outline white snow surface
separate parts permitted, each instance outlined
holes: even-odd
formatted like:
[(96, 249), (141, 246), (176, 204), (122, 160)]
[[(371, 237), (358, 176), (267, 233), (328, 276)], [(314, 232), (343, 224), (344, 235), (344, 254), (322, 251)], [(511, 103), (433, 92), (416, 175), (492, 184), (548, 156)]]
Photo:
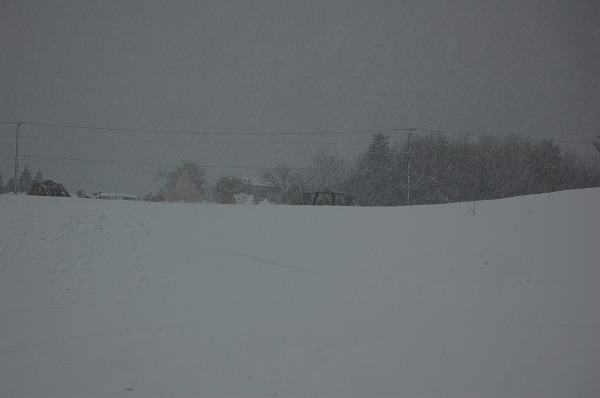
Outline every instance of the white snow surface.
[(236, 206), (204, 204), (175, 204), (1, 195), (0, 205), (0, 397), (599, 397), (600, 387), (600, 189), (588, 189), (476, 203), (475, 216), (466, 203), (394, 208), (283, 206)]

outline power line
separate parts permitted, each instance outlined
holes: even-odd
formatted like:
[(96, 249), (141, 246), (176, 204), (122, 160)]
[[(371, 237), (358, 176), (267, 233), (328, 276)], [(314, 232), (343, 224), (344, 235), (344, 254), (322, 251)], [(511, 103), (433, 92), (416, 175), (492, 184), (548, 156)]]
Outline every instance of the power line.
[[(104, 138), (83, 138), (77, 137), (77, 141), (105, 142), (138, 143), (144, 142), (147, 143), (164, 143), (187, 144), (214, 144), (229, 145), (233, 144), (238, 145), (332, 145), (341, 144), (338, 142), (263, 142), (237, 141), (217, 141), (173, 140), (151, 139), (126, 139)], [(49, 136), (37, 135), (27, 135), (25, 136), (20, 136), (21, 139), (36, 138), (50, 138)], [(57, 137), (55, 136), (51, 139), (68, 140), (72, 140), (72, 137)], [(0, 135), (0, 138), (10, 138), (14, 139), (15, 135)]]
[[(32, 155), (24, 155), (20, 154), (19, 157), (24, 158), (40, 159), (51, 160), (72, 161), (92, 163), (110, 164), (117, 165), (144, 166), (142, 167), (162, 167), (173, 168), (180, 167), (180, 164), (155, 163), (145, 162), (119, 161), (111, 160), (90, 159), (80, 158), (56, 157)], [(261, 167), (239, 166), (226, 166), (204, 165), (200, 165), (197, 167), (208, 169), (236, 169), (245, 170), (243, 169), (252, 170), (271, 170), (276, 168), (274, 167)], [(308, 167), (294, 167), (286, 166), (286, 168), (297, 170), (312, 169)], [(10, 155), (0, 154), (0, 157), (13, 157), (16, 155)]]
[[(505, 136), (486, 134), (480, 134), (470, 133), (458, 131), (451, 131), (432, 129), (422, 128), (418, 128), (417, 131), (421, 131), (425, 132), (434, 133), (463, 136), (474, 137), (485, 137), (506, 138), (510, 136)], [(549, 141), (559, 143), (585, 144), (593, 144), (592, 141), (566, 140), (552, 139), (544, 138), (540, 138), (525, 136), (518, 136), (526, 140), (537, 141)]]
[[(17, 124), (48, 127), (55, 127), (72, 129), (98, 131), (115, 132), (147, 133), (166, 134), (210, 135), (222, 135), (226, 136), (247, 135), (245, 136), (270, 135), (284, 136), (293, 135), (329, 135), (352, 134), (359, 134), (383, 132), (424, 132), (463, 136), (472, 137), (494, 137), (503, 138), (507, 136), (487, 134), (424, 128), (404, 128), (361, 130), (333, 131), (287, 132), (289, 133), (275, 132), (219, 132), (197, 131), (169, 130), (135, 129), (108, 127), (84, 125), (55, 124), (51, 123), (31, 122), (18, 122), (2, 121), (1, 124)], [(580, 144), (593, 144), (593, 141), (550, 139), (531, 137), (524, 138), (534, 141), (550, 141), (559, 143)], [(1, 137), (13, 137), (8, 135), (2, 135)]]
[[(20, 154), (17, 156), (25, 158), (51, 160), (68, 161), (105, 164), (122, 165), (149, 167), (164, 167), (173, 168), (180, 167), (180, 164), (157, 163), (109, 160), (78, 158), (26, 155)], [(468, 136), (483, 137), (487, 136), (492, 137), (500, 137), (498, 136), (467, 133), (463, 132), (440, 130), (416, 128), (408, 129), (392, 129), (382, 130), (382, 129), (371, 131), (374, 132), (407, 131), (410, 133), (416, 131), (420, 131), (432, 133), (459, 135)], [(210, 169), (268, 170), (272, 170), (275, 167), (227, 166), (204, 165), (199, 167)], [(571, 143), (590, 144), (594, 142), (575, 141), (567, 140), (548, 140), (555, 142)], [(212, 143), (200, 141), (196, 142), (190, 141), (169, 141), (165, 140), (164, 142), (194, 143), (205, 144), (203, 143)], [(291, 169), (300, 170), (312, 169), (309, 167), (287, 167)], [(17, 155), (0, 154), (0, 157), (10, 157), (14, 158)], [(525, 138), (529, 140), (546, 141), (543, 139), (529, 138)], [(291, 143), (271, 143), (269, 144), (286, 145)], [(211, 142), (220, 144), (232, 144), (226, 142)], [(131, 142), (136, 142), (139, 140), (131, 140)], [(259, 145), (267, 143), (254, 143)], [(123, 140), (112, 140), (120, 142)], [(152, 143), (153, 140), (146, 140)], [(12, 138), (15, 136), (5, 136)], [(313, 143), (317, 145), (322, 143)], [(246, 144), (254, 144), (252, 143), (243, 143)]]
[(277, 135), (281, 136), (288, 135), (315, 135), (338, 134), (371, 133), (374, 131), (372, 130), (336, 131), (322, 131), (300, 132), (291, 132), (287, 133), (275, 132), (220, 132), (198, 131), (168, 130), (136, 129), (120, 128), (78, 125), (57, 124), (33, 122), (22, 122), (23, 125), (27, 125), (51, 127), (56, 127), (72, 129), (102, 131), (125, 132), (150, 133), (177, 134), (208, 135)]
[(470, 133), (455, 131), (450, 131), (431, 129), (423, 128), (419, 128), (415, 131), (419, 131), (433, 133), (445, 134), (456, 135), (464, 136), (479, 137), (484, 137), (491, 136), (493, 135), (483, 134), (478, 134)]

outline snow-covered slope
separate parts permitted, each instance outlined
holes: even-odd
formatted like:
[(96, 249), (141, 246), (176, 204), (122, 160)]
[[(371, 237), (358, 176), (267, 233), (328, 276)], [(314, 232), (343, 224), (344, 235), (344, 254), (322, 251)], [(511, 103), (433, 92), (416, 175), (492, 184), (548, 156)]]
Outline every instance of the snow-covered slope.
[(466, 204), (393, 208), (358, 208), (168, 204), (2, 195), (0, 201), (0, 397), (539, 397), (600, 397), (600, 188), (476, 203), (475, 216)]

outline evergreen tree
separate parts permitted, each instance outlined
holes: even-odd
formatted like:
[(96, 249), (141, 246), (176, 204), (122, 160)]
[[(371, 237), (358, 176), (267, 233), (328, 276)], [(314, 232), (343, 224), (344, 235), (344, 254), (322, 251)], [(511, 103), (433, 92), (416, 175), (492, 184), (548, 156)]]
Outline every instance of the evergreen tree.
[[(411, 149), (411, 204), (438, 203), (444, 203), (449, 201), (445, 185), (449, 183), (448, 166), (450, 155), (450, 149), (447, 140), (441, 135), (433, 135), (422, 137), (416, 136), (412, 142)], [(406, 159), (397, 165), (407, 170), (408, 155), (405, 150), (402, 155)], [(403, 172), (401, 181), (403, 185), (406, 185), (406, 172)], [(402, 198), (404, 203), (405, 192)]]
[(14, 192), (15, 186), (15, 181), (13, 177), (11, 177), (8, 181), (5, 187), (5, 191), (8, 192)]
[(33, 179), (31, 175), (31, 173), (26, 165), (22, 171), (19, 177), (18, 182), (18, 192), (25, 192), (29, 191), (30, 188), (33, 183)]
[(33, 181), (33, 182), (40, 183), (43, 181), (43, 176), (40, 169), (38, 167), (38, 170), (35, 175)]
[[(493, 199), (570, 189), (594, 187), (600, 186), (600, 168), (589, 166), (573, 154), (563, 153), (559, 145), (551, 141), (533, 141), (516, 136), (496, 137), (487, 136), (470, 143), (467, 139), (447, 140), (443, 135), (417, 136), (411, 142), (412, 161), (411, 166), (411, 204), (426, 204), (450, 202)], [(396, 150), (389, 149), (385, 136), (375, 135), (366, 152), (359, 158), (351, 182), (351, 193), (355, 195), (359, 205), (400, 205), (405, 204), (408, 161), (407, 148)], [(391, 151), (392, 162), (388, 162)], [(391, 172), (387, 171), (391, 163)]]
[(387, 206), (395, 204), (394, 197), (394, 181), (392, 177), (392, 173), (393, 152), (389, 144), (389, 137), (381, 133), (375, 133), (367, 149), (366, 153), (359, 158), (354, 174), (350, 181), (351, 189), (355, 196), (359, 204), (367, 206)]

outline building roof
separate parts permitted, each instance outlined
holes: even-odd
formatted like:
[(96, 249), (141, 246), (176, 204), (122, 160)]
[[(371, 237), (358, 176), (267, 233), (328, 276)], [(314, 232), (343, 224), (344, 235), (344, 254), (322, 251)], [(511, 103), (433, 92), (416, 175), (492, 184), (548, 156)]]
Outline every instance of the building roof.
[(245, 177), (241, 176), (242, 181), (248, 185), (250, 185), (260, 187), (266, 187), (271, 188), (272, 186), (268, 181), (262, 178), (258, 177)]
[(175, 184), (168, 192), (165, 198), (166, 202), (173, 202), (196, 203), (203, 201), (204, 197), (201, 191), (197, 188), (196, 184), (189, 175), (188, 171), (184, 169)]

